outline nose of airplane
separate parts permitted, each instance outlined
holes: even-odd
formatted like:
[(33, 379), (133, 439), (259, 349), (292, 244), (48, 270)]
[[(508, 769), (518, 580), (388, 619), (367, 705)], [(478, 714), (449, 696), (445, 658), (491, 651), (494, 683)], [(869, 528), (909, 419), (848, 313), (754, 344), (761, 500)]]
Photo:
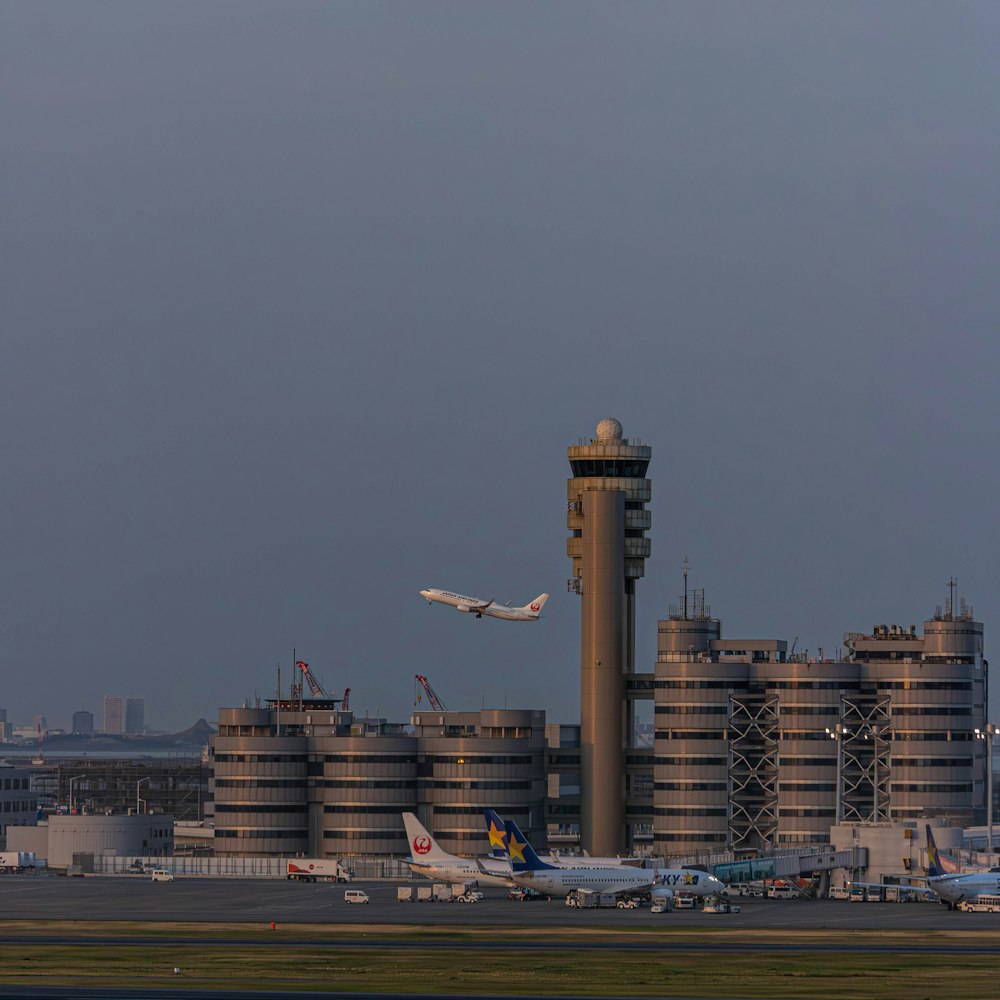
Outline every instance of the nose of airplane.
[(424, 599), (430, 599), (431, 594), (429, 590), (420, 590), (419, 593)]

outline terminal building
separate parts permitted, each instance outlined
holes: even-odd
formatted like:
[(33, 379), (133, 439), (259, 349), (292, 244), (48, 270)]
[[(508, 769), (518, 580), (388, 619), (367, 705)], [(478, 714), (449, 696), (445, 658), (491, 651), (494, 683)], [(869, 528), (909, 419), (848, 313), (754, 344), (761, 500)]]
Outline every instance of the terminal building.
[(447, 851), (457, 854), (488, 854), (483, 809), (494, 808), (517, 822), (528, 835), (543, 839), (545, 793), (545, 714), (542, 710), (422, 711), (414, 715), (410, 726), (354, 717), (333, 699), (269, 699), (262, 707), (222, 708), (213, 747), (213, 794), (216, 855), (405, 856), (409, 851), (400, 813), (413, 811)]
[(986, 744), (975, 735), (986, 727), (986, 664), (983, 658), (983, 627), (964, 606), (955, 609), (950, 605), (923, 624), (922, 636), (912, 627), (877, 625), (870, 634), (847, 633), (844, 657), (836, 661), (789, 655), (785, 641), (722, 639), (721, 623), (705, 613), (674, 615), (658, 623), (658, 658), (654, 668), (655, 737), (653, 819), (655, 853), (725, 850), (748, 854), (797, 845), (829, 843), (831, 826), (838, 823), (880, 822), (945, 817), (957, 825), (970, 825), (985, 814)]

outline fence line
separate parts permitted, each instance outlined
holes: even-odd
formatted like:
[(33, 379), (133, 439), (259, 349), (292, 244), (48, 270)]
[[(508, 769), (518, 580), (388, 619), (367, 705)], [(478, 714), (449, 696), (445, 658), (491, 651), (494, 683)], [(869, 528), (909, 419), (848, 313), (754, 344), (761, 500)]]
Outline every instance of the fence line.
[[(138, 866), (168, 870), (176, 876), (251, 879), (286, 878), (286, 858), (260, 857), (222, 857), (182, 856), (164, 857), (97, 855), (93, 860), (95, 873), (109, 875), (135, 874)], [(414, 877), (406, 862), (394, 859), (376, 858), (344, 858), (340, 863), (353, 871), (355, 879), (410, 879)]]

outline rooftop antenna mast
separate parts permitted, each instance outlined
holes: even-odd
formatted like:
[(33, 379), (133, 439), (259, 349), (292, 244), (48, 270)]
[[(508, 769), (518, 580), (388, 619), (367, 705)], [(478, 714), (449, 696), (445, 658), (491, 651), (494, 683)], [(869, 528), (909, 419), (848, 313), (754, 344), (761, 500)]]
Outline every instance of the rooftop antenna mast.
[(688, 620), (688, 584), (689, 560), (687, 556), (685, 556), (682, 565), (684, 584), (683, 609), (683, 616), (684, 620)]
[(948, 580), (949, 592), (949, 598), (946, 617), (950, 620), (954, 620), (956, 616), (957, 612), (956, 593), (957, 595), (957, 579), (953, 576)]

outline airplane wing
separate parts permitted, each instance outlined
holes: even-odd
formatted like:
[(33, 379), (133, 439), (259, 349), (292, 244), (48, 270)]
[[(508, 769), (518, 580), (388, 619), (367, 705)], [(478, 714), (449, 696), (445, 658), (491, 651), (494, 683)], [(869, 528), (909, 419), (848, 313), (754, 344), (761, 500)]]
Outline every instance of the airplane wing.
[(471, 603), (460, 606), (472, 612), (479, 612), (484, 611), (493, 605), (494, 603), (493, 599), (492, 599), (478, 603)]

